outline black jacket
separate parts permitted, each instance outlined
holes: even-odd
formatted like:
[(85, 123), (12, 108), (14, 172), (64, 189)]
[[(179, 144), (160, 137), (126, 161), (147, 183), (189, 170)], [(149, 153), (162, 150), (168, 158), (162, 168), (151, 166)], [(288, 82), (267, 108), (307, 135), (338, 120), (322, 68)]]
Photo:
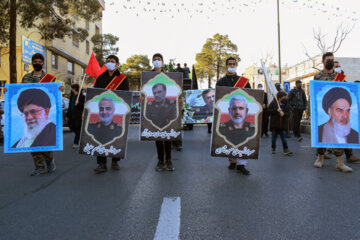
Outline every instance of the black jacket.
[[(106, 88), (111, 81), (112, 81), (115, 76), (119, 76), (120, 74), (120, 72), (117, 68), (116, 70), (111, 77), (107, 69), (104, 73), (103, 73), (97, 78), (95, 83), (94, 88)], [(127, 79), (124, 79), (123, 81), (116, 90), (124, 90), (129, 91), (129, 84)]]
[(83, 111), (84, 107), (85, 97), (84, 95), (80, 93), (79, 100), (78, 104), (74, 106), (74, 110), (72, 113), (71, 108), (71, 98), (74, 97), (76, 102), (77, 95), (75, 95), (71, 94), (69, 102), (68, 110), (67, 111), (67, 115), (69, 126), (70, 129), (74, 130), (77, 128), (81, 128), (82, 118)]
[(277, 111), (279, 107), (275, 99), (273, 99), (273, 100), (270, 104), (267, 110), (270, 115), (270, 131), (277, 130), (287, 130), (288, 126), (288, 119), (290, 115), (290, 105), (287, 103), (285, 103), (285, 106), (281, 108), (284, 113), (284, 115), (285, 116), (281, 117), (279, 112)]
[[(227, 75), (225, 76), (219, 80), (218, 81), (216, 84), (216, 86), (223, 86), (234, 87), (235, 84), (240, 77), (241, 76), (236, 75), (232, 76)], [(244, 88), (251, 88), (251, 86), (249, 82), (248, 82)]]
[(288, 101), (291, 106), (291, 108), (297, 109), (304, 110), (306, 109), (307, 103), (305, 92), (302, 88), (299, 90), (295, 88), (289, 92), (288, 99)]

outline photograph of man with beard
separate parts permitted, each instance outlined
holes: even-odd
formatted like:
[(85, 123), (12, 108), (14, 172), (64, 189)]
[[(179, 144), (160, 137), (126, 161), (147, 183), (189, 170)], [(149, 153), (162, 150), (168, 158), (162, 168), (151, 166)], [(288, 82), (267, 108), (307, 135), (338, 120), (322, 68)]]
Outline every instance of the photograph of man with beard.
[(114, 122), (113, 119), (115, 111), (115, 103), (113, 99), (109, 97), (105, 97), (100, 100), (98, 105), (99, 107), (99, 118), (102, 121), (88, 124), (87, 130), (88, 134), (91, 134), (97, 141), (103, 145), (105, 145), (113, 141), (117, 137), (121, 136), (122, 132), (122, 126), (119, 124)]
[(346, 143), (359, 144), (359, 136), (358, 132), (351, 128), (350, 115), (350, 111), (352, 103), (352, 99), (349, 92), (345, 88), (339, 87), (334, 87), (325, 93), (322, 103), (322, 107), (326, 113), (330, 118), (327, 122), (319, 126), (318, 127), (318, 141), (321, 143)]
[(221, 124), (219, 127), (219, 132), (230, 142), (235, 146), (236, 146), (244, 142), (248, 138), (255, 134), (255, 127), (249, 123), (245, 121), (245, 119), (249, 111), (248, 106), (248, 102), (244, 96), (239, 95), (235, 95), (231, 97), (229, 102), (229, 106), (228, 110), (231, 120)]
[(20, 112), (21, 112), (25, 122), (24, 134), (16, 143), (12, 145), (12, 148), (25, 148), (29, 147), (50, 146), (56, 146), (56, 125), (52, 121), (49, 114), (51, 106), (51, 102), (49, 96), (43, 90), (39, 89), (28, 89), (21, 92), (18, 98), (17, 103), (18, 108)]
[(151, 120), (154, 125), (161, 129), (167, 125), (173, 120), (177, 118), (176, 108), (176, 104), (175, 100), (171, 100), (166, 98), (167, 90), (166, 85), (161, 83), (156, 83), (152, 88), (153, 95), (154, 97), (154, 101), (149, 101), (146, 106), (146, 110), (145, 115), (149, 120)]
[(193, 114), (193, 119), (197, 120), (206, 119), (210, 116), (212, 116), (213, 115), (215, 99), (215, 90), (213, 89), (207, 89), (202, 92), (202, 97), (205, 103), (205, 105), (200, 107), (201, 108), (196, 109), (194, 115)]

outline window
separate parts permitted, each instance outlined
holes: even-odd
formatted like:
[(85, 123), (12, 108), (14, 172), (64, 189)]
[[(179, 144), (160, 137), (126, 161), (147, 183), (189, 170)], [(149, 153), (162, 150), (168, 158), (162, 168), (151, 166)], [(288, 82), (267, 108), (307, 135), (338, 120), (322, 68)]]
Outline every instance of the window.
[(79, 38), (79, 34), (75, 31), (73, 31), (73, 36), (72, 40), (73, 44), (75, 47), (79, 47), (79, 42), (80, 44)]
[(100, 30), (98, 26), (95, 25), (95, 34), (100, 34)]
[(68, 74), (70, 74), (74, 75), (75, 71), (74, 73), (74, 63), (69, 61), (67, 63), (67, 70)]
[(58, 56), (56, 54), (52, 53), (51, 54), (51, 61), (52, 69), (58, 69)]
[(88, 54), (89, 56), (90, 52), (90, 43), (87, 39), (86, 42), (86, 54)]

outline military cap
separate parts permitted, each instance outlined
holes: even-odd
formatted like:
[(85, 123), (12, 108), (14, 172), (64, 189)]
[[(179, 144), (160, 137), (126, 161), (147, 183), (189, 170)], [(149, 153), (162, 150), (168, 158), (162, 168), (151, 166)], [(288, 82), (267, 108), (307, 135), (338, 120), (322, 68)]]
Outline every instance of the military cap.
[(20, 94), (17, 101), (18, 109), (22, 112), (23, 112), (23, 108), (27, 105), (32, 104), (45, 108), (50, 108), (51, 106), (50, 98), (49, 97), (43, 90), (39, 89), (27, 89), (20, 93)]
[(339, 99), (346, 99), (351, 107), (352, 101), (350, 94), (346, 89), (339, 87), (335, 87), (326, 92), (326, 93), (323, 98), (322, 105), (323, 108), (326, 113), (328, 113), (328, 110), (332, 105), (335, 102)]

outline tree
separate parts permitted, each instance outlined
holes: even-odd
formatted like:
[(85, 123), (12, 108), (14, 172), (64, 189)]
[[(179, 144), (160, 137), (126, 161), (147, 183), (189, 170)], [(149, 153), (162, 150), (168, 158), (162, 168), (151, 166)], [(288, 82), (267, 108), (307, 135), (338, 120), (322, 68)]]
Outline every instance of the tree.
[(119, 39), (118, 37), (111, 34), (95, 34), (91, 39), (94, 45), (93, 50), (96, 57), (100, 65), (104, 65), (105, 59), (108, 55), (116, 55), (119, 50), (119, 48), (115, 46), (117, 42)]
[(140, 81), (141, 79), (141, 72), (145, 71), (149, 71), (151, 70), (150, 61), (147, 55), (133, 55), (127, 59), (125, 64), (121, 64), (120, 71), (122, 72), (126, 75), (130, 85), (130, 88), (133, 89), (139, 90), (141, 85)]
[[(329, 52), (336, 53), (340, 48), (343, 42), (347, 37), (348, 35), (353, 29), (355, 25), (349, 26), (351, 25), (344, 25), (342, 22), (337, 28), (334, 37), (330, 41), (325, 37), (329, 34), (323, 34), (321, 28), (317, 29), (318, 30), (313, 29), (313, 36), (317, 46), (321, 53), (322, 54)], [(304, 46), (305, 55), (311, 60), (313, 64), (312, 68), (317, 69), (315, 70), (320, 70), (317, 66), (322, 63), (316, 62), (316, 57), (312, 57), (308, 52), (306, 48)]]
[[(45, 41), (52, 40), (56, 38), (63, 39), (67, 36), (71, 37), (76, 31), (81, 42), (88, 36), (88, 33), (85, 29), (75, 26), (75, 21), (73, 17), (80, 18), (90, 21), (101, 19), (101, 11), (99, 11), (100, 6), (98, 0), (44, 0), (40, 1), (36, 0), (11, 0), (9, 1), (0, 1), (2, 2), (0, 7), (5, 7), (0, 10), (1, 15), (0, 19), (5, 21), (1, 21), (0, 30), (1, 35), (0, 40), (0, 46), (9, 46), (10, 52), (9, 56), (10, 64), (10, 82), (14, 83), (17, 81), (16, 76), (16, 52), (16, 22), (24, 29), (32, 29), (37, 30)], [(10, 7), (6, 7), (9, 5), (5, 2), (10, 2)], [(10, 37), (4, 37), (7, 33)], [(10, 22), (10, 26), (6, 24)]]
[(220, 74), (225, 74), (226, 70), (225, 62), (228, 57), (232, 56), (239, 61), (241, 59), (237, 53), (237, 48), (236, 44), (232, 43), (227, 35), (222, 35), (217, 33), (212, 38), (208, 38), (202, 48), (201, 53), (196, 54), (196, 60), (197, 62), (196, 67), (199, 72), (199, 76), (207, 77), (209, 82), (209, 87), (211, 84), (211, 80), (215, 75), (217, 80), (220, 78)]

